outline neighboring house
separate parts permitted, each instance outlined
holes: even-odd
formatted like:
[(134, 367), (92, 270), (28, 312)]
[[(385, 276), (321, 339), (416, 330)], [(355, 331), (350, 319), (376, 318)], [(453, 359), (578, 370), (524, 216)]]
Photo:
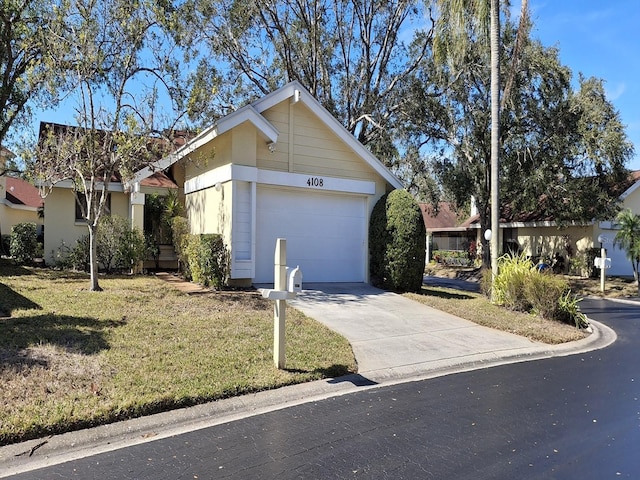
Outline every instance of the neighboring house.
[[(503, 208), (501, 215), (499, 244), (501, 248), (500, 254), (508, 252), (520, 252), (535, 259), (551, 260), (557, 252), (565, 258), (574, 257), (593, 248), (601, 248), (597, 238), (604, 235), (607, 258), (611, 258), (611, 268), (607, 270), (607, 275), (620, 276), (633, 276), (632, 266), (624, 250), (614, 246), (613, 242), (618, 231), (614, 221), (596, 221), (583, 224), (572, 224), (560, 229), (553, 218), (544, 218), (535, 213), (510, 212), (507, 208)], [(472, 215), (459, 227), (446, 227), (435, 230), (440, 236), (453, 235), (467, 235), (479, 243), (482, 237), (478, 215)], [(640, 215), (640, 171), (631, 172), (632, 185), (620, 196), (622, 209), (630, 209)]]
[(422, 203), (420, 205), (426, 229), (427, 241), (427, 250), (425, 258), (426, 263), (432, 260), (434, 251), (442, 250), (457, 251), (468, 251), (470, 243), (476, 240), (476, 230), (470, 229), (467, 222), (461, 222), (459, 215), (452, 204), (443, 202), (438, 205), (438, 210), (436, 213), (430, 204)]
[[(231, 284), (248, 285), (254, 283), (273, 283), (276, 238), (287, 239), (287, 261), (290, 266), (301, 266), (304, 282), (365, 282), (369, 281), (368, 256), (368, 227), (370, 214), (377, 200), (388, 191), (402, 187), (401, 182), (297, 82), (292, 82), (272, 93), (224, 117), (152, 167), (141, 170), (124, 190), (121, 185), (113, 185), (111, 211), (126, 215), (137, 225), (142, 214), (147, 182), (161, 171), (178, 186), (192, 233), (221, 233), (231, 253)], [(58, 195), (53, 222), (69, 221), (73, 193), (62, 188), (54, 188)], [(66, 231), (64, 227), (52, 238), (48, 227), (46, 241), (55, 246)], [(47, 198), (46, 222), (48, 222), (50, 202)]]
[[(58, 255), (64, 256), (70, 248), (74, 247), (78, 239), (89, 233), (80, 208), (76, 201), (72, 181), (58, 182), (47, 196), (44, 212), (44, 251), (45, 261), (50, 264), (54, 263)], [(115, 180), (109, 183), (108, 187), (107, 211), (111, 214), (117, 215), (130, 220), (132, 226), (137, 226), (142, 232), (144, 228), (144, 194), (153, 194), (166, 195), (169, 190), (178, 188), (174, 181), (162, 172), (156, 172), (136, 185), (136, 191), (130, 193), (125, 191), (124, 185), (119, 181)]]
[[(36, 224), (40, 234), (42, 231), (43, 221), (38, 212), (43, 205), (43, 201), (39, 194), (38, 189), (26, 181), (21, 179), (5, 175), (0, 175), (0, 234), (5, 235), (10, 234), (12, 226), (20, 223), (31, 222)], [(7, 150), (3, 149), (3, 154), (0, 158), (0, 173), (4, 172), (4, 159), (8, 156), (13, 155)]]

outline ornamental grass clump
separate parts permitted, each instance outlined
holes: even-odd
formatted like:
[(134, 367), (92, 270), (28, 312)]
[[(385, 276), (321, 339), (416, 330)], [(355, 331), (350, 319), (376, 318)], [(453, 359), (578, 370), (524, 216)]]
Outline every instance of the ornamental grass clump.
[(531, 307), (531, 302), (527, 297), (525, 293), (525, 286), (533, 274), (538, 274), (531, 261), (521, 254), (516, 256), (504, 255), (498, 259), (499, 272), (493, 283), (494, 294), (493, 296), (495, 303), (502, 305), (511, 310), (518, 311), (528, 311)]
[(499, 258), (499, 272), (493, 283), (493, 298), (495, 303), (514, 311), (527, 312), (537, 315), (544, 319), (561, 321), (565, 323), (574, 324), (579, 328), (585, 328), (589, 326), (584, 314), (580, 312), (578, 305), (579, 300), (571, 291), (569, 284), (565, 279), (546, 272), (540, 271), (523, 255), (505, 255)]

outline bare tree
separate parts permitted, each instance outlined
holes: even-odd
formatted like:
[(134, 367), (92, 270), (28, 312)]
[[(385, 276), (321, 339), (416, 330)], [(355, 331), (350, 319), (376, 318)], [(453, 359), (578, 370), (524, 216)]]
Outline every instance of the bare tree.
[[(202, 59), (200, 75), (218, 79), (214, 85), (201, 81), (204, 93), (216, 91), (222, 103), (217, 110), (210, 107), (208, 120), (237, 106), (236, 102), (267, 94), (285, 82), (297, 80), (352, 133), (365, 145), (388, 141), (384, 132), (393, 126), (395, 117), (409, 99), (401, 95), (400, 84), (415, 70), (430, 49), (433, 21), (429, 10), (422, 2), (411, 0), (384, 1), (380, 0), (279, 0), (266, 2), (257, 0), (201, 0), (186, 3), (184, 18), (197, 27), (192, 29), (199, 35), (190, 39), (196, 44), (203, 39), (215, 56), (215, 64), (207, 64), (206, 58)], [(205, 105), (201, 102), (193, 102), (200, 107)]]
[(52, 54), (46, 67), (63, 73), (61, 89), (76, 99), (76, 126), (45, 125), (40, 131), (40, 140), (33, 164), (34, 173), (44, 196), (59, 182), (70, 181), (88, 228), (90, 239), (90, 258), (91, 290), (100, 290), (97, 273), (96, 236), (100, 219), (105, 213), (110, 183), (128, 180), (139, 169), (156, 160), (162, 149), (170, 148), (171, 144), (156, 134), (160, 129), (155, 126), (160, 89), (171, 92), (171, 74), (177, 71), (171, 63), (173, 46), (163, 34), (163, 21), (171, 12), (162, 9), (157, 2), (118, 0), (73, 0), (54, 6), (54, 20), (46, 33)]

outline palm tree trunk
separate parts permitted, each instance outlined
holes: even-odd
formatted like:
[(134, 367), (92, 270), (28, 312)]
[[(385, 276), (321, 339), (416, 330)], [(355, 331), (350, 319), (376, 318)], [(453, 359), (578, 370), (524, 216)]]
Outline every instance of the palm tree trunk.
[(491, 241), (491, 251), (492, 285), (498, 273), (498, 254), (500, 233), (499, 222), (499, 170), (500, 148), (500, 68), (499, 64), (500, 56), (500, 4), (499, 0), (491, 0), (491, 18), (490, 33), (491, 55), (491, 228), (492, 232)]

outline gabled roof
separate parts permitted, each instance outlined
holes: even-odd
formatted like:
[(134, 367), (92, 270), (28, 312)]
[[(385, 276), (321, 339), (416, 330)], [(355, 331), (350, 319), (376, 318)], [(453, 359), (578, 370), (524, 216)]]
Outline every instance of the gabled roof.
[(444, 202), (438, 203), (438, 212), (436, 213), (432, 205), (427, 203), (421, 203), (419, 204), (427, 231), (437, 231), (444, 230), (449, 231), (459, 226), (459, 220), (452, 204)]
[(14, 207), (27, 207), (31, 209), (36, 209), (43, 205), (43, 200), (40, 196), (38, 189), (31, 184), (19, 178), (7, 176), (6, 179), (6, 190), (4, 193), (3, 204)]
[[(141, 186), (156, 188), (160, 188), (177, 189), (178, 187), (173, 180), (168, 177), (164, 172), (155, 169), (140, 182)], [(50, 129), (57, 135), (61, 135), (69, 132), (73, 133), (87, 131), (84, 127), (68, 125), (42, 121), (40, 125), (39, 137), (42, 138)], [(190, 132), (182, 131), (174, 131), (171, 140), (173, 147), (182, 147), (190, 136)], [(147, 146), (153, 146), (162, 145), (162, 143), (168, 143), (168, 140), (156, 137), (149, 137), (147, 140)], [(120, 173), (115, 171), (108, 182), (121, 185), (122, 179)], [(68, 179), (57, 183), (56, 186), (69, 188), (73, 187), (73, 183)], [(97, 131), (102, 135), (106, 135), (108, 133), (102, 129)]]
[(222, 118), (183, 146), (154, 164), (151, 168), (141, 169), (130, 183), (137, 183), (150, 175), (155, 171), (165, 169), (216, 137), (245, 122), (249, 122), (254, 125), (267, 143), (274, 143), (278, 141), (279, 132), (261, 113), (284, 101), (300, 102), (306, 106), (337, 136), (343, 141), (370, 166), (390, 184), (396, 188), (402, 188), (402, 182), (394, 175), (336, 119), (297, 81), (293, 81), (260, 99)]

